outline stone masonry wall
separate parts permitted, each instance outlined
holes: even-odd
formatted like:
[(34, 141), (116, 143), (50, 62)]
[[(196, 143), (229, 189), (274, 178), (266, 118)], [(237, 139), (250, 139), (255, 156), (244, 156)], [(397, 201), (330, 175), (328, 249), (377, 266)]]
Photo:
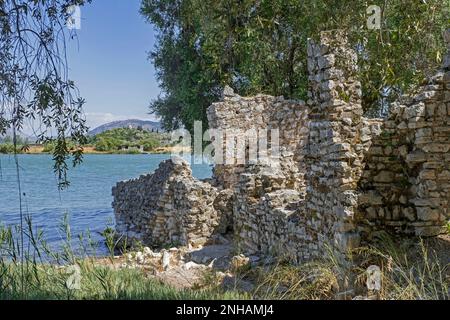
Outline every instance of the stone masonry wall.
[[(153, 174), (132, 181), (119, 183), (113, 192), (118, 232), (154, 245), (170, 242), (196, 245), (205, 243), (215, 234), (233, 231), (235, 246), (245, 253), (286, 257), (295, 263), (322, 256), (331, 247), (338, 253), (344, 253), (363, 242), (370, 241), (381, 230), (403, 235), (434, 236), (442, 232), (450, 216), (450, 55), (445, 56), (443, 68), (419, 88), (415, 96), (405, 97), (393, 105), (387, 119), (368, 119), (364, 117), (361, 102), (361, 85), (357, 79), (356, 56), (342, 32), (324, 32), (318, 41), (309, 40), (308, 47), (309, 90), (307, 103), (263, 95), (252, 97), (239, 97), (229, 87), (225, 88), (222, 101), (213, 104), (208, 110), (209, 127), (233, 137), (233, 130), (239, 130), (241, 141), (244, 132), (252, 129), (265, 135), (266, 130), (279, 129), (280, 154), (274, 156), (271, 152), (274, 145), (270, 140), (268, 153), (255, 162), (215, 164), (213, 185), (193, 179), (188, 165), (167, 161)], [(223, 141), (225, 158), (234, 159), (236, 148), (228, 149)], [(444, 36), (450, 47), (450, 31)]]
[[(301, 187), (294, 183), (286, 183), (290, 170), (279, 170), (267, 164), (242, 166), (234, 178), (234, 198), (233, 214), (236, 245), (248, 254), (260, 253), (282, 255), (296, 261), (300, 261), (323, 255), (325, 248), (330, 246), (343, 253), (365, 241), (370, 240), (380, 229), (401, 234), (412, 234), (430, 236), (442, 233), (445, 222), (449, 219), (449, 201), (448, 152), (450, 147), (448, 117), (448, 73), (445, 68), (420, 89), (416, 96), (395, 106), (387, 119), (368, 119), (364, 117), (361, 102), (361, 85), (356, 79), (356, 53), (348, 47), (345, 36), (340, 33), (322, 33), (319, 43), (310, 40), (308, 47), (308, 64), (310, 86), (308, 103), (302, 118), (303, 133), (292, 144), (296, 156), (291, 166), (303, 172)], [(226, 102), (220, 104), (222, 115), (235, 108), (236, 102), (244, 98), (233, 96), (233, 103)], [(223, 126), (234, 123), (235, 118), (224, 116)], [(245, 123), (253, 123), (252, 113), (249, 113)], [(212, 107), (217, 114), (217, 104)]]
[(365, 157), (366, 164), (362, 178), (359, 182), (359, 188), (363, 190), (359, 203), (359, 220), (367, 229), (362, 228), (363, 231), (390, 229), (395, 232), (427, 236), (437, 235), (442, 232), (443, 226), (450, 216), (450, 99), (450, 67), (447, 59), (447, 65), (421, 87), (415, 96), (407, 97), (394, 105), (388, 119), (382, 122), (379, 132), (373, 139), (372, 144)]
[(338, 33), (323, 33), (319, 42), (309, 41), (308, 46), (308, 66), (310, 86), (308, 103), (311, 107), (309, 129), (309, 136), (306, 160), (307, 194), (302, 213), (310, 217), (311, 226), (307, 229), (312, 241), (319, 248), (314, 252), (318, 255), (324, 252), (326, 245), (332, 245), (342, 251), (359, 244), (359, 237), (355, 231), (354, 218), (354, 208), (356, 200), (356, 183), (362, 171), (363, 146), (359, 141), (358, 131), (362, 126), (361, 85), (356, 78), (356, 53), (348, 47), (345, 35)]
[(361, 86), (354, 78), (356, 54), (351, 50), (346, 48), (346, 38), (340, 34), (323, 34), (319, 45), (310, 40), (308, 47), (308, 65), (310, 85), (308, 108), (303, 126), (301, 138), (296, 141), (294, 153), (301, 156), (294, 160), (297, 168), (302, 167), (305, 189), (296, 188), (295, 183), (288, 186), (284, 183), (286, 179), (282, 171), (276, 171), (269, 167), (249, 170), (243, 174), (236, 188), (234, 214), (236, 240), (242, 250), (248, 253), (262, 252), (286, 256), (292, 260), (301, 261), (322, 255), (328, 244), (346, 250), (349, 246), (358, 244), (359, 239), (353, 219), (357, 195), (355, 190), (357, 178), (361, 175), (364, 144), (360, 144), (358, 130), (362, 127)]
[(220, 192), (208, 183), (194, 179), (188, 163), (180, 159), (171, 159), (162, 162), (157, 170), (152, 174), (143, 176), (134, 180), (123, 182), (119, 182), (113, 190), (114, 200), (113, 204), (116, 220), (116, 229), (119, 234), (127, 237), (130, 241), (139, 240), (146, 244), (157, 246), (167, 244), (198, 245), (204, 244), (215, 234), (223, 231), (222, 223), (226, 217), (214, 203)]
[[(230, 141), (230, 136), (235, 133), (240, 139), (244, 133), (250, 133), (246, 140), (256, 138), (255, 134), (263, 141), (267, 139), (267, 157), (263, 155), (264, 150), (259, 146), (258, 150), (260, 154), (258, 158), (258, 164), (262, 165), (267, 164), (280, 166), (292, 186), (304, 187), (304, 170), (302, 166), (302, 156), (298, 151), (298, 145), (303, 141), (307, 131), (306, 125), (308, 110), (303, 101), (286, 100), (282, 97), (275, 97), (264, 95), (259, 95), (255, 97), (242, 97), (234, 93), (232, 89), (228, 87), (224, 90), (223, 100), (221, 102), (213, 103), (207, 111), (209, 127), (220, 131), (222, 135), (224, 160), (231, 160), (231, 163), (216, 164), (214, 170), (214, 177), (218, 185), (227, 188), (233, 187), (239, 180), (240, 174), (244, 173), (249, 159), (247, 154), (244, 164), (236, 164), (236, 151), (226, 147), (226, 141)], [(279, 157), (272, 156), (270, 141), (274, 128), (279, 131)]]

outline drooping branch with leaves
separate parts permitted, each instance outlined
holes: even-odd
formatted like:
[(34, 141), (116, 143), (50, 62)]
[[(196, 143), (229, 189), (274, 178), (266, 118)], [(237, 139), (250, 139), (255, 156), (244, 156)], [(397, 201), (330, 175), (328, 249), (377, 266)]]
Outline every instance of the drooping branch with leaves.
[(55, 170), (61, 187), (68, 186), (67, 173), (69, 157), (74, 165), (80, 164), (82, 157), (82, 147), (70, 150), (66, 141), (70, 138), (78, 147), (84, 143), (87, 130), (82, 108), (84, 101), (80, 96), (73, 81), (69, 78), (66, 54), (66, 41), (71, 37), (77, 36), (73, 30), (69, 30), (66, 25), (71, 13), (68, 9), (75, 5), (83, 5), (91, 0), (0, 0), (0, 135), (11, 133), (16, 141), (19, 133), (26, 125), (32, 126), (35, 131), (38, 141), (43, 142), (53, 140), (56, 146), (53, 153)]

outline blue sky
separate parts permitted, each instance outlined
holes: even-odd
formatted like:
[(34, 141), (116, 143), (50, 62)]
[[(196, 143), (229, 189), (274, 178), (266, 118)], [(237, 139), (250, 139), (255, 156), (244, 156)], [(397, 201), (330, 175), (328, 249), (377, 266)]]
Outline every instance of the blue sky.
[(107, 122), (133, 118), (154, 120), (154, 116), (148, 115), (148, 106), (151, 100), (157, 97), (160, 91), (155, 78), (155, 71), (152, 64), (148, 59), (148, 52), (153, 49), (155, 41), (153, 26), (145, 21), (143, 17), (139, 14), (140, 0), (96, 0), (81, 8), (81, 29), (77, 30), (78, 40), (70, 40), (68, 47), (68, 62), (70, 69), (70, 78), (76, 82), (82, 97), (86, 99), (85, 111), (88, 125), (94, 127)]

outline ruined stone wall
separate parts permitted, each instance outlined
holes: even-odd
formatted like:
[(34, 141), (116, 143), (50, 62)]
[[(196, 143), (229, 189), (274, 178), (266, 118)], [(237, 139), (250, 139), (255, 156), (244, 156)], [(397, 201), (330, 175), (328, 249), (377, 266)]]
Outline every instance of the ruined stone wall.
[(359, 239), (353, 221), (356, 198), (355, 186), (362, 171), (364, 144), (360, 143), (358, 131), (362, 126), (361, 87), (359, 82), (354, 79), (356, 54), (346, 46), (345, 36), (338, 34), (323, 34), (320, 43), (308, 42), (308, 65), (310, 84), (308, 110), (303, 126), (301, 143), (296, 142), (294, 154), (302, 155), (295, 159), (297, 167), (301, 167), (305, 189), (293, 188), (284, 184), (285, 178), (282, 171), (276, 172), (270, 168), (263, 168), (242, 174), (235, 193), (236, 198), (234, 212), (236, 239), (242, 250), (249, 253), (262, 252), (285, 256), (296, 261), (305, 260), (322, 255), (327, 245), (338, 246), (345, 250), (352, 244), (357, 244)]
[(214, 204), (220, 192), (208, 183), (194, 179), (188, 163), (180, 159), (171, 159), (161, 163), (158, 169), (152, 174), (146, 175), (134, 180), (120, 182), (113, 189), (114, 200), (113, 204), (116, 221), (116, 230), (122, 236), (127, 237), (129, 241), (139, 240), (146, 244), (154, 246), (169, 244), (196, 245), (204, 244), (215, 234), (225, 231), (227, 215), (220, 212), (220, 205)]
[[(126, 235), (139, 237), (147, 243), (155, 245), (170, 242), (189, 244), (203, 244), (216, 233), (233, 232), (235, 246), (245, 253), (282, 256), (296, 262), (323, 256), (329, 247), (341, 254), (365, 241), (369, 241), (380, 231), (393, 232), (400, 235), (414, 235), (433, 236), (439, 234), (450, 217), (450, 55), (445, 56), (443, 68), (419, 89), (414, 97), (405, 97), (392, 106), (392, 110), (386, 119), (368, 119), (364, 117), (361, 102), (361, 85), (357, 79), (356, 54), (348, 45), (345, 35), (339, 32), (325, 32), (318, 41), (309, 40), (308, 47), (309, 94), (307, 103), (263, 95), (252, 97), (240, 97), (227, 87), (222, 101), (213, 104), (208, 110), (209, 127), (215, 130), (229, 131), (237, 130), (241, 133), (251, 129), (264, 132), (271, 129), (279, 129), (280, 155), (274, 157), (270, 151), (273, 145), (271, 140), (267, 155), (255, 162), (216, 164), (214, 172), (214, 185), (193, 179), (187, 164), (177, 164), (172, 161), (164, 162), (155, 173), (132, 181), (119, 183), (113, 192), (118, 232)], [(235, 149), (228, 150), (224, 158), (235, 158)], [(446, 39), (450, 45), (450, 32)]]
[(358, 186), (362, 191), (359, 203), (359, 218), (362, 232), (370, 235), (370, 231), (389, 229), (393, 232), (427, 236), (437, 235), (443, 231), (443, 226), (450, 215), (449, 203), (450, 198), (450, 69), (447, 65), (420, 88), (414, 97), (407, 97), (394, 105), (388, 118), (382, 122), (379, 132), (374, 138), (365, 158), (366, 167)]
[(303, 170), (302, 185), (306, 185), (305, 189), (286, 183), (289, 170), (278, 170), (267, 165), (242, 167), (234, 185), (235, 195), (233, 216), (236, 243), (240, 249), (249, 254), (262, 253), (288, 257), (292, 260), (301, 261), (322, 255), (328, 246), (344, 253), (364, 241), (368, 241), (381, 230), (402, 234), (410, 234), (430, 236), (443, 232), (445, 223), (449, 218), (449, 158), (448, 153), (450, 146), (448, 65), (422, 87), (417, 95), (396, 105), (387, 119), (368, 119), (364, 117), (361, 102), (361, 86), (356, 77), (356, 53), (348, 47), (344, 34), (334, 32), (322, 34), (319, 42), (310, 41), (308, 45), (308, 64), (310, 86), (306, 120), (302, 121), (304, 135), (294, 143), (296, 168)]
[[(281, 97), (273, 97), (265, 95), (259, 95), (255, 97), (241, 97), (233, 92), (229, 87), (225, 89), (223, 101), (213, 104), (208, 110), (209, 127), (213, 129), (228, 130), (238, 129), (241, 133), (249, 130), (260, 131), (259, 141), (265, 141), (261, 134), (270, 139), (274, 130), (278, 130), (279, 144), (279, 155), (273, 154), (270, 141), (268, 145), (267, 155), (259, 152), (257, 162), (251, 163), (247, 157), (245, 164), (239, 165), (215, 165), (214, 177), (218, 185), (233, 190), (232, 209), (232, 226), (236, 246), (246, 253), (271, 252), (290, 250), (293, 257), (297, 255), (293, 251), (299, 248), (293, 244), (298, 243), (297, 239), (291, 237), (290, 241), (280, 241), (279, 236), (289, 235), (283, 228), (287, 227), (287, 220), (296, 208), (295, 204), (304, 198), (306, 187), (304, 178), (305, 174), (304, 149), (307, 142), (308, 132), (308, 109), (303, 101), (286, 100)], [(282, 250), (277, 249), (279, 245), (283, 246)]]
[(310, 87), (309, 91), (310, 119), (310, 126), (306, 160), (307, 194), (302, 214), (308, 215), (311, 226), (307, 229), (313, 242), (318, 245), (317, 255), (323, 253), (326, 245), (334, 246), (343, 252), (350, 247), (358, 245), (359, 239), (353, 220), (356, 200), (356, 184), (362, 172), (362, 166), (364, 145), (361, 141), (358, 132), (362, 126), (361, 85), (356, 78), (356, 53), (348, 47), (345, 35), (338, 33), (323, 33), (319, 42), (309, 41), (308, 46), (308, 64)]
[[(210, 129), (220, 130), (223, 143), (223, 153), (224, 163), (216, 164), (214, 170), (214, 177), (218, 186), (225, 188), (231, 188), (238, 183), (240, 175), (246, 171), (246, 167), (249, 163), (248, 153), (241, 164), (237, 163), (237, 150), (230, 150), (226, 143), (230, 141), (230, 136), (234, 134), (243, 142), (242, 136), (247, 134), (247, 144), (250, 139), (257, 138), (262, 143), (267, 139), (267, 152), (258, 145), (258, 159), (257, 164), (261, 165), (280, 166), (292, 187), (300, 188), (304, 186), (302, 162), (302, 154), (298, 153), (298, 145), (304, 142), (308, 127), (306, 125), (308, 110), (303, 101), (286, 100), (282, 97), (275, 97), (264, 95), (259, 95), (255, 97), (242, 97), (234, 93), (232, 89), (228, 87), (224, 90), (223, 100), (212, 104), (207, 112)], [(279, 138), (279, 154), (272, 153), (271, 143), (272, 133), (278, 130)]]

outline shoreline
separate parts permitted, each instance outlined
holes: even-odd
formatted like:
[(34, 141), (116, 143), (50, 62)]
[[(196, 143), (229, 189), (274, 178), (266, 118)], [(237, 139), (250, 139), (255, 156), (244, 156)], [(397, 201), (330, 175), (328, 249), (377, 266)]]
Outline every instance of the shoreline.
[[(156, 150), (141, 152), (131, 152), (109, 151), (98, 151), (91, 147), (83, 147), (83, 155), (91, 154), (98, 155), (141, 155), (156, 154), (154, 155), (163, 154), (167, 154), (183, 152), (190, 152), (191, 148), (169, 147), (161, 147), (154, 149)], [(25, 155), (52, 155), (52, 152), (44, 152), (44, 147), (31, 146), (28, 151), (20, 152), (16, 154)], [(9, 153), (0, 153), (0, 155), (11, 155), (15, 154), (11, 152)]]

